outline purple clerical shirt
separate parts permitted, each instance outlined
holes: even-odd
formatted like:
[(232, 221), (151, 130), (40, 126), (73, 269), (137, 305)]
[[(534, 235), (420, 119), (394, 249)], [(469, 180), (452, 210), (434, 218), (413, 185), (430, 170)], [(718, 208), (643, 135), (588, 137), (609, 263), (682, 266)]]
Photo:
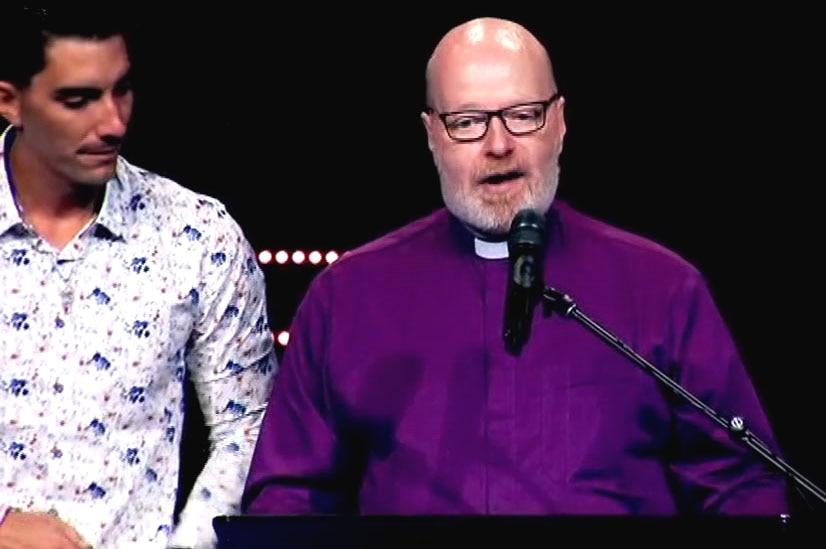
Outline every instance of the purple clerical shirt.
[[(314, 278), (295, 317), (248, 476), (242, 510), (250, 514), (306, 514), (358, 512), (364, 514), (587, 514), (591, 515), (700, 513), (774, 515), (788, 511), (783, 478), (745, 447), (730, 439), (728, 433), (574, 320), (535, 310), (531, 336), (520, 357), (507, 354), (502, 337), (509, 259), (480, 257), (472, 236), (446, 210), (441, 210), (343, 256)], [(584, 312), (724, 417), (742, 415), (751, 431), (776, 452), (775, 440), (737, 349), (700, 272), (677, 255), (652, 242), (589, 218), (557, 199), (548, 216), (548, 234), (544, 268), (544, 283), (568, 294)]]

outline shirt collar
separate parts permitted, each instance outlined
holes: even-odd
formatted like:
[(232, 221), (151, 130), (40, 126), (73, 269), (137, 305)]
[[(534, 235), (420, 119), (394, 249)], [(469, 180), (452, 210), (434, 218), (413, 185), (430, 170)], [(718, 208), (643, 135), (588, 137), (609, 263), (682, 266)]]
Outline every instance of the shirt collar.
[(474, 240), (474, 246), (477, 257), (478, 256), (485, 259), (503, 259), (508, 257), (509, 253), (507, 241), (486, 241), (476, 237)]
[[(546, 252), (549, 253), (560, 248), (563, 245), (564, 229), (560, 212), (568, 206), (560, 199), (555, 199), (548, 211), (545, 215), (546, 219)], [(486, 240), (474, 235), (465, 225), (463, 233), (470, 235), (473, 240), (474, 254), (480, 258), (494, 260), (509, 258), (509, 249), (507, 239), (497, 240)]]
[(9, 164), (8, 152), (13, 136), (13, 126), (9, 125), (0, 136), (0, 235), (4, 234), (13, 227), (23, 224), (13, 196), (12, 195), (9, 179), (10, 175), (7, 171)]

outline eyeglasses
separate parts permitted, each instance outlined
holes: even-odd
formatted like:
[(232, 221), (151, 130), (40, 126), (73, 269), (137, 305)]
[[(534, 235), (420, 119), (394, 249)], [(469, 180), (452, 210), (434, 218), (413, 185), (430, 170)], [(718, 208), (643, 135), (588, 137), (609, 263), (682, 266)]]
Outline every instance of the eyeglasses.
[(510, 133), (516, 136), (525, 135), (535, 132), (544, 127), (548, 107), (562, 96), (557, 91), (548, 100), (519, 104), (495, 111), (475, 110), (459, 111), (444, 113), (436, 113), (434, 109), (428, 107), (428, 112), (437, 114), (442, 121), (448, 134), (453, 140), (461, 142), (470, 142), (482, 139), (487, 133), (492, 117), (498, 117)]

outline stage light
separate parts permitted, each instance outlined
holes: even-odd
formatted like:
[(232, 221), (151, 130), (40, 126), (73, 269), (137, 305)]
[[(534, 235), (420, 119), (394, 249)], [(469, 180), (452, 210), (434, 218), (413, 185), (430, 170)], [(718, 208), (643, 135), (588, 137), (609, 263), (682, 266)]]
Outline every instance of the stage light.
[(289, 340), (289, 335), (288, 331), (285, 330), (280, 332), (276, 335), (276, 341), (282, 346), (286, 346)]
[(268, 249), (264, 249), (257, 252), (258, 261), (263, 265), (275, 263), (282, 265), (290, 264), (299, 265), (306, 264), (319, 265), (323, 262), (329, 264), (335, 261), (339, 258), (339, 252), (332, 250), (324, 251), (318, 250), (314, 250), (308, 253), (302, 250), (280, 250), (274, 253)]
[(258, 259), (261, 264), (266, 264), (270, 263), (273, 259), (273, 253), (269, 250), (262, 250), (258, 255)]

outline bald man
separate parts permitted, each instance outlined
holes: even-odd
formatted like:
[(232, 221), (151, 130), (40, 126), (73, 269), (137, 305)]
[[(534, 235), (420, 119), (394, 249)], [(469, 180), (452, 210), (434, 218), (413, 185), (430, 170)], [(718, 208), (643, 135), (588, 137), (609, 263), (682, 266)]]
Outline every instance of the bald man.
[[(744, 415), (751, 430), (772, 450), (778, 450), (760, 401), (700, 272), (676, 254), (655, 243), (593, 219), (555, 198), (565, 131), (564, 106), (547, 51), (525, 28), (508, 21), (478, 18), (450, 30), (438, 44), (426, 68), (428, 110), (421, 115), (440, 180), (445, 207), (343, 256), (314, 279), (297, 311), (249, 473), (242, 509), (250, 514), (541, 514), (636, 515), (717, 514), (779, 515), (787, 511), (785, 479), (692, 406), (669, 393), (657, 380), (578, 324), (559, 315), (545, 316), (535, 302), (539, 271), (623, 341), (717, 411)], [(534, 280), (525, 292), (508, 293), (517, 262), (509, 259), (508, 233), (514, 220), (524, 221), (528, 245), (533, 237)], [(515, 296), (524, 296), (531, 334), (516, 345), (503, 338), (503, 321)]]

